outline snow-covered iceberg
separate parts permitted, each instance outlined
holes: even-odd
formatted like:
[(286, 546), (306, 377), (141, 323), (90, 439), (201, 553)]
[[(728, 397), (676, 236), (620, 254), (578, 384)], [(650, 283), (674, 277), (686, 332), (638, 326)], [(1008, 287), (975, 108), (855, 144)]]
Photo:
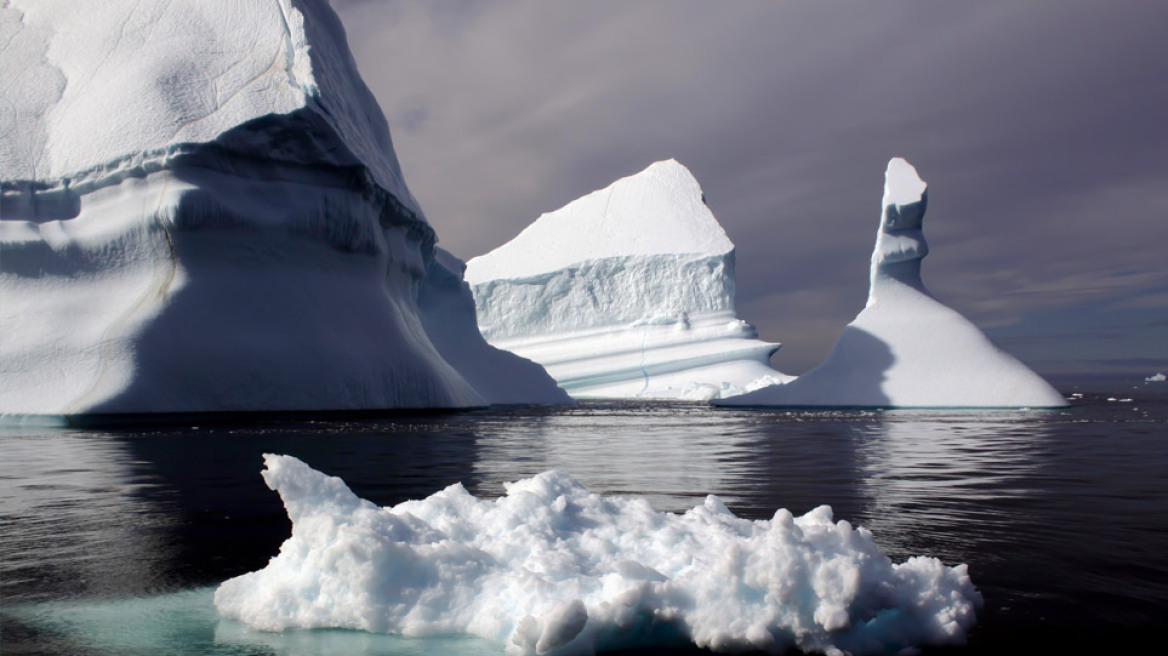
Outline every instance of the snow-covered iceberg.
[(25, 414), (132, 413), (246, 410), (352, 409), (483, 405), (485, 399), (437, 353), (418, 315), (417, 290), (433, 254), (435, 235), (403, 180), (384, 117), (356, 70), (340, 22), (325, 0), (139, 2), (109, 0), (80, 7), (68, 0), (13, 0), (0, 4), (0, 77), (5, 81), (0, 139), (0, 412)]
[(475, 499), (458, 483), (425, 499), (382, 508), (355, 496), (339, 478), (326, 476), (293, 457), (265, 454), (264, 482), (280, 494), (293, 524), (292, 535), (265, 568), (224, 582), (214, 594), (220, 613), (262, 630), (333, 627), (416, 636), (468, 633), (505, 644), (509, 654), (585, 654), (600, 650), (686, 641), (711, 650), (783, 652), (786, 648), (852, 654), (892, 653), (927, 644), (962, 643), (981, 600), (963, 564), (949, 568), (934, 558), (916, 557), (895, 565), (879, 550), (868, 530), (833, 521), (830, 508), (822, 506), (799, 518), (779, 509), (771, 520), (752, 521), (735, 517), (715, 496), (682, 515), (655, 512), (644, 499), (601, 496), (590, 492), (562, 473), (550, 472), (506, 485), (506, 495), (496, 500)]
[(925, 288), (920, 275), (921, 260), (929, 253), (921, 226), (927, 203), (927, 186), (907, 160), (894, 157), (887, 166), (880, 225), (871, 262), (870, 291), (865, 309), (846, 327), (824, 362), (794, 381), (715, 403), (719, 405), (766, 406), (916, 407), (1060, 407), (1068, 404), (1056, 390), (1015, 358), (995, 347), (973, 323), (935, 299)]
[(481, 332), (491, 344), (542, 364), (567, 392), (578, 398), (652, 398), (701, 400), (731, 395), (790, 379), (767, 365), (779, 345), (758, 340), (755, 328), (735, 315), (734, 246), (704, 202), (702, 190), (690, 171), (675, 160), (666, 160), (542, 216), (508, 243), (467, 263), (466, 277), (474, 294)]

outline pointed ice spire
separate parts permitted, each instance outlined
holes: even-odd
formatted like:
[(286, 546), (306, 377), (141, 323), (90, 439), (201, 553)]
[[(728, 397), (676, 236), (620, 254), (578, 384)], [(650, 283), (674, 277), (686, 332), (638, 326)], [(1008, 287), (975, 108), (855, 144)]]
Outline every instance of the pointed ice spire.
[(921, 226), (927, 203), (927, 186), (907, 160), (895, 158), (889, 162), (886, 172), (880, 226), (871, 260), (870, 291), (867, 305), (843, 332), (824, 362), (791, 383), (772, 386), (736, 397), (713, 401), (716, 405), (766, 406), (903, 407), (1065, 407), (1065, 398), (1017, 359), (995, 347), (977, 326), (930, 295), (921, 281), (920, 262), (929, 253)]
[(886, 169), (881, 221), (871, 261), (870, 288), (868, 306), (876, 302), (878, 288), (885, 284), (901, 283), (927, 293), (920, 276), (920, 262), (929, 252), (922, 228), (923, 220), (927, 205), (927, 184), (922, 180), (914, 167), (903, 158), (892, 158)]

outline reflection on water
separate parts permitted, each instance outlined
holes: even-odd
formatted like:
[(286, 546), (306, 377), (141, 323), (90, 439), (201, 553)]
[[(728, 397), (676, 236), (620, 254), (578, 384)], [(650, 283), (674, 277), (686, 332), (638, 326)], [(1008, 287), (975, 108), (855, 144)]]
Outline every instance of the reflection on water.
[(262, 654), (269, 656), (343, 655), (352, 656), (419, 656), (440, 654), (454, 656), (502, 656), (498, 645), (470, 637), (450, 636), (422, 639), (340, 630), (291, 630), (280, 633), (260, 632), (237, 622), (220, 618), (213, 604), (213, 588), (201, 588), (163, 595), (94, 602), (76, 601), (54, 602), (23, 606), (11, 612), (23, 623), (52, 628), (55, 633), (69, 636), (70, 640), (49, 643), (43, 653), (131, 656), (152, 656), (162, 653), (194, 653), (221, 656), (240, 656)]
[[(744, 517), (769, 518), (782, 506), (799, 515), (821, 504), (831, 504), (837, 518), (868, 527), (895, 561), (917, 553), (966, 564), (987, 602), (971, 640), (973, 652), (996, 653), (1024, 638), (1063, 636), (1068, 646), (1089, 638), (1105, 645), (1159, 629), (1168, 594), (1168, 395), (1120, 406), (1101, 397), (1064, 412), (793, 412), (720, 409), (680, 404), (587, 403), (566, 409), (517, 408), (443, 415), (85, 431), (43, 428), (0, 428), (0, 611), (5, 653), (87, 653), (99, 633), (108, 644), (100, 653), (467, 653), (484, 647), (476, 642), (394, 641), (345, 632), (304, 632), (274, 636), (223, 623), (208, 605), (207, 586), (264, 565), (287, 536), (289, 526), (278, 498), (259, 477), (263, 452), (287, 453), (346, 481), (359, 495), (384, 506), (424, 496), (460, 480), (475, 495), (501, 495), (501, 483), (555, 468), (567, 472), (598, 493), (645, 496), (658, 510), (686, 511), (711, 492)], [(162, 591), (173, 592), (148, 603), (173, 604), (170, 620), (133, 611), (135, 600)], [(143, 647), (119, 649), (132, 633)]]
[(673, 405), (595, 404), (545, 416), (530, 424), (505, 426), (496, 431), (481, 431), (478, 440), (479, 457), (474, 466), (483, 492), (500, 494), (502, 483), (556, 469), (568, 473), (596, 493), (644, 496), (659, 511), (682, 512), (701, 502), (707, 494), (717, 494), (732, 506), (741, 500), (734, 494), (735, 482), (745, 474), (738, 465), (748, 461), (757, 452), (762, 434), (742, 429), (728, 414), (712, 412), (704, 406), (680, 404)]
[(894, 559), (917, 553), (937, 556), (947, 562), (966, 562), (987, 603), (974, 639), (1004, 640), (1037, 627), (1057, 644), (1125, 642), (1161, 623), (1168, 598), (1168, 486), (1168, 448), (1165, 407), (1162, 403), (1140, 409), (1103, 406), (1075, 411), (996, 413), (887, 414), (884, 421), (865, 426), (866, 438), (857, 445), (858, 459), (863, 462), (863, 494), (873, 502), (864, 522)]
[(888, 552), (903, 555), (929, 553), (949, 562), (965, 562), (978, 548), (975, 541), (994, 538), (1009, 524), (1034, 520), (1028, 502), (1041, 492), (1034, 484), (1034, 474), (1041, 466), (1047, 439), (1046, 413), (984, 413), (923, 413), (899, 412), (863, 427), (863, 438), (856, 444), (864, 496), (872, 501), (865, 522)]
[(161, 537), (173, 521), (141, 496), (144, 490), (165, 488), (165, 482), (155, 476), (133, 477), (130, 472), (135, 462), (125, 445), (80, 433), (49, 429), (34, 429), (15, 435), (1, 433), (3, 465), (0, 469), (0, 561), (0, 597), (6, 600), (55, 597), (52, 591), (66, 591), (67, 595), (116, 594), (161, 589), (171, 557)]
[(520, 425), (501, 425), (479, 430), (475, 471), (480, 483), (478, 494), (501, 494), (501, 483), (552, 469), (565, 471), (597, 493), (642, 496), (660, 511), (683, 512), (700, 503), (709, 494), (717, 494), (734, 512), (748, 518), (769, 519), (779, 507), (801, 514), (823, 504), (832, 505), (838, 517), (855, 517), (866, 504), (857, 487), (856, 442), (863, 437), (859, 422), (876, 420), (877, 413), (800, 413), (721, 409), (689, 404), (593, 403), (544, 416)]

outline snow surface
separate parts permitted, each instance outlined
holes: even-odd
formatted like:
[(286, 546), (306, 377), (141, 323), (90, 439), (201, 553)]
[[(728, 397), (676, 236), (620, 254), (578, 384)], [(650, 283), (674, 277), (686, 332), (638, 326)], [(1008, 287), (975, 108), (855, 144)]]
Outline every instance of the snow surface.
[(480, 330), (491, 344), (539, 362), (572, 396), (598, 398), (656, 398), (702, 400), (735, 394), (791, 378), (768, 367), (769, 357), (780, 345), (759, 341), (755, 328), (735, 316), (734, 247), (708, 208), (694, 175), (675, 160), (662, 161), (541, 217), (510, 242), (467, 263), (466, 277), (474, 294)]
[(435, 256), (428, 265), (419, 292), (418, 307), (422, 323), (440, 355), (449, 363), (491, 404), (557, 404), (572, 403), (571, 399), (540, 365), (509, 352), (492, 347), (484, 340), (476, 324), (474, 300), (469, 287), (463, 279), (465, 264), (455, 256), (441, 248), (435, 248)]
[(705, 204), (701, 188), (689, 170), (674, 159), (654, 163), (636, 175), (624, 178), (603, 189), (591, 193), (555, 211), (544, 214), (508, 243), (468, 263), (467, 280), (472, 285), (501, 278), (521, 278), (555, 272), (600, 257), (671, 255), (678, 253), (720, 255), (731, 252), (734, 246)]
[(70, 0), (14, 0), (0, 4), (1, 78), (6, 81), (0, 123), (0, 412), (7, 414), (141, 413), (246, 410), (320, 410), (483, 405), (486, 401), (437, 352), (418, 315), (417, 296), (437, 239), (402, 178), (384, 117), (357, 72), (339, 20), (325, 0), (280, 0), (263, 3), (216, 0), (158, 3), (109, 0), (80, 9)]
[(909, 162), (899, 158), (891, 160), (885, 175), (883, 210), (871, 263), (870, 292), (866, 307), (845, 329), (825, 361), (793, 382), (714, 402), (719, 405), (758, 406), (926, 407), (1063, 407), (1068, 403), (1057, 391), (1019, 361), (994, 346), (974, 324), (933, 298), (924, 286), (920, 273), (921, 260), (929, 253), (921, 226), (927, 203), (926, 186)]
[(459, 483), (424, 499), (382, 509), (355, 496), (339, 478), (323, 475), (293, 457), (267, 454), (263, 480), (281, 496), (293, 524), (292, 535), (265, 568), (224, 582), (214, 594), (219, 612), (261, 630), (334, 627), (416, 636), (465, 633), (504, 643), (509, 654), (585, 654), (600, 650), (686, 641), (718, 651), (798, 649), (859, 654), (890, 653), (920, 645), (962, 643), (981, 602), (964, 565), (947, 567), (934, 558), (915, 557), (896, 565), (880, 552), (868, 531), (834, 519), (827, 505), (799, 517), (779, 509), (771, 520), (751, 521), (736, 517), (714, 496), (682, 515), (655, 512), (644, 499), (601, 496), (590, 492), (566, 475), (552, 471), (506, 485), (506, 495), (496, 500), (476, 500)]
[(259, 126), (248, 132), (250, 151), (275, 160), (362, 166), (385, 189), (414, 213), (421, 214), (402, 177), (385, 122), (372, 95), (358, 76), (340, 24), (325, 0), (273, 0), (265, 3), (212, 0), (154, 3), (131, 0), (104, 0), (79, 11), (74, 0), (9, 0), (0, 11), (0, 24), (6, 44), (2, 60), (6, 102), (15, 110), (0, 113), (0, 156), (5, 180), (33, 181), (55, 188), (108, 183), (120, 171), (156, 167), (195, 144), (213, 141), (232, 128), (272, 114), (288, 115), (309, 108), (312, 112), (296, 118), (319, 124), (296, 140), (279, 133), (279, 124)]

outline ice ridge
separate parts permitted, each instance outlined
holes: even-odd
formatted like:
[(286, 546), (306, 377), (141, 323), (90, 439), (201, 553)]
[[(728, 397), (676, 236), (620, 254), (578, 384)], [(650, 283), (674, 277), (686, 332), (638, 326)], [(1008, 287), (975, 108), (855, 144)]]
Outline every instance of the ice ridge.
[(655, 162), (636, 175), (620, 179), (603, 189), (592, 192), (555, 211), (543, 214), (511, 241), (468, 262), (467, 279), (472, 286), (488, 280), (528, 278), (556, 272), (600, 258), (685, 254), (721, 255), (733, 251), (733, 245), (706, 206), (700, 185), (688, 169), (675, 159)]

